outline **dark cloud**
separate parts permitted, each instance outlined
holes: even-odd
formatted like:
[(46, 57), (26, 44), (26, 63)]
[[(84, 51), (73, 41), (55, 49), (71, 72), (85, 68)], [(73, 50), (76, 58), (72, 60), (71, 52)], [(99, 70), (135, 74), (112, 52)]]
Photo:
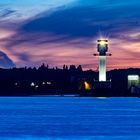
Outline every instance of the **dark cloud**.
[(4, 52), (0, 51), (0, 67), (3, 68), (10, 68), (15, 67), (15, 64), (13, 62)]
[[(47, 12), (40, 13), (40, 14), (29, 20), (22, 26), (20, 28), (17, 32), (17, 34), (13, 37), (11, 39), (10, 43), (12, 42), (11, 46), (22, 43), (22, 42), (41, 43), (39, 44), (46, 43), (64, 41), (71, 39), (78, 38), (86, 37), (87, 38), (91, 38), (96, 36), (100, 34), (100, 33), (106, 36), (110, 36), (115, 38), (119, 37), (119, 33), (120, 33), (137, 28), (140, 26), (140, 18), (139, 20), (140, 15), (139, 6), (135, 5), (135, 7), (131, 7), (129, 4), (126, 8), (122, 6), (119, 7), (117, 6), (112, 9), (109, 7), (105, 9), (101, 9), (93, 6), (75, 7), (74, 7), (67, 9), (60, 9), (56, 10), (50, 14)], [(47, 38), (46, 34), (44, 33), (49, 34), (48, 33), (52, 35), (52, 38)], [(12, 41), (14, 37), (15, 41)]]
[[(83, 7), (75, 7), (67, 9), (61, 9), (57, 10), (51, 14), (45, 13), (40, 14), (26, 24), (21, 28), (21, 31), (30, 32), (49, 32), (54, 33), (57, 35), (67, 35), (71, 37), (90, 37), (95, 36), (97, 32), (101, 31), (106, 32), (109, 30), (118, 28), (124, 30), (128, 29), (129, 26), (134, 27), (139, 26), (139, 21), (140, 19), (136, 19), (136, 18), (140, 17), (139, 6), (131, 7), (132, 6), (122, 7), (114, 7), (114, 9), (109, 9), (111, 8), (105, 9), (100, 9), (93, 6), (85, 6)], [(134, 23), (138, 23), (136, 24), (134, 26)]]

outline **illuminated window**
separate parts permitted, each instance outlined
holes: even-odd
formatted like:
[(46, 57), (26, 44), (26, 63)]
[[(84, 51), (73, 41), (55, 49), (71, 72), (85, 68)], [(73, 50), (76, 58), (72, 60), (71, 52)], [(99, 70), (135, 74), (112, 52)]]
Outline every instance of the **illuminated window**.
[(140, 85), (140, 80), (139, 75), (128, 75), (128, 88), (132, 87), (133, 86), (139, 87)]
[(139, 76), (137, 75), (128, 75), (128, 80), (139, 80)]

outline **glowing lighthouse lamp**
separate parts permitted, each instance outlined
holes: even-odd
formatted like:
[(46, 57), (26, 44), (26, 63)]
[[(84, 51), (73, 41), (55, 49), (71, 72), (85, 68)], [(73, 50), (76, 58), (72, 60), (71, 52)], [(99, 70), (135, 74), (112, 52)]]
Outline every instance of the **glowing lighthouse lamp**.
[(111, 56), (111, 54), (106, 54), (108, 51), (108, 40), (104, 39), (99, 39), (101, 40), (97, 40), (97, 52), (98, 50), (99, 54), (93, 54), (96, 56), (98, 55), (99, 57), (99, 82), (106, 82), (106, 56)]

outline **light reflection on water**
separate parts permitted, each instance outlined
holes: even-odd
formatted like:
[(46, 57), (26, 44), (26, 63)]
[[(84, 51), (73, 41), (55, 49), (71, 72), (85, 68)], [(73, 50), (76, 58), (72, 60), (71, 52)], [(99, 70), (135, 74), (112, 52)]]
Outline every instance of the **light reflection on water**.
[(70, 97), (12, 97), (14, 98), (6, 97), (2, 97), (0, 100), (0, 140), (20, 140), (18, 139), (25, 140), (62, 140), (66, 139), (75, 140), (79, 139), (82, 140), (95, 140), (114, 140), (123, 139), (130, 140), (134, 139), (136, 140), (140, 138), (140, 98), (108, 98)]

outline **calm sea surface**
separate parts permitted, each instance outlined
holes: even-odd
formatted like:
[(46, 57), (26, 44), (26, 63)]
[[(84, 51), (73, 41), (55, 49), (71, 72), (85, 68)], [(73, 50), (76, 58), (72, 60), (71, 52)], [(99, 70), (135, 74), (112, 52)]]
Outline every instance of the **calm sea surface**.
[(94, 98), (72, 97), (16, 97), (12, 98), (8, 97), (2, 97), (0, 100), (0, 140), (66, 140), (100, 140), (140, 140), (140, 98)]

